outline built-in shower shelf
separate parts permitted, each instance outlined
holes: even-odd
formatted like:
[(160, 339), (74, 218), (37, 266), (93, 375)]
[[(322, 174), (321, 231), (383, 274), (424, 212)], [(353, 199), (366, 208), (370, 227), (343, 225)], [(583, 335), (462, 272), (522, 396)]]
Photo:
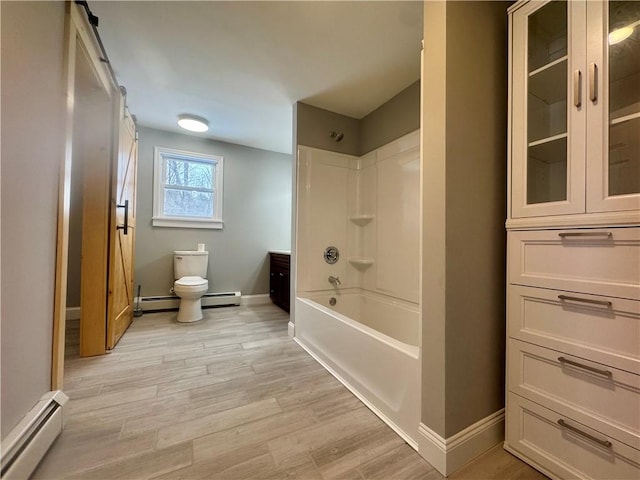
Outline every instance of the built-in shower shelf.
[(367, 224), (373, 220), (374, 219), (374, 215), (368, 214), (364, 214), (360, 215), (349, 216), (350, 221), (359, 226), (363, 226)]
[(353, 257), (348, 259), (349, 263), (359, 268), (367, 268), (374, 264), (374, 260), (370, 258), (357, 257)]

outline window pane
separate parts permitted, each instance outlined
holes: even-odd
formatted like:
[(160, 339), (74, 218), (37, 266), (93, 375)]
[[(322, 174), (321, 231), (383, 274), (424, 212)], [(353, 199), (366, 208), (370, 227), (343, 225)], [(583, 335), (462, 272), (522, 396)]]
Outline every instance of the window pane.
[(213, 217), (213, 193), (174, 189), (166, 188), (164, 194), (164, 215), (169, 216), (211, 217)]
[(211, 189), (213, 188), (214, 168), (214, 164), (186, 160), (177, 158), (166, 157), (165, 182), (168, 185), (184, 186)]

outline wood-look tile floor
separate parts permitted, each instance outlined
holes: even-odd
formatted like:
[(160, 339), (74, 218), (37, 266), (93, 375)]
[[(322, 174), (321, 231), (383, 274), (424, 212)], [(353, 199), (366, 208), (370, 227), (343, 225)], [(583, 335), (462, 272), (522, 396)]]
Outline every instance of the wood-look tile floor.
[[(292, 340), (287, 335), (288, 315), (273, 305), (247, 307), (228, 307), (203, 310), (206, 318), (195, 324), (177, 324), (174, 312), (146, 314), (134, 322), (112, 353), (98, 358), (77, 358), (77, 321), (69, 324), (64, 391), (71, 396), (67, 426), (34, 473), (33, 479), (242, 479), (246, 478), (267, 479), (290, 478), (317, 479), (442, 479), (441, 475)], [(546, 478), (497, 446), (450, 478), (459, 480), (482, 479), (542, 480)]]

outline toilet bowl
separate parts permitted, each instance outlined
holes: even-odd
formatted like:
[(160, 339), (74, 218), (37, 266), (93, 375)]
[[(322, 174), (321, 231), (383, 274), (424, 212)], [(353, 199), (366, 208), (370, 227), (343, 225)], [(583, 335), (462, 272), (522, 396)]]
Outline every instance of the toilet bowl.
[(203, 318), (201, 302), (201, 298), (208, 290), (208, 281), (206, 277), (208, 265), (208, 252), (202, 251), (174, 251), (174, 274), (175, 280), (173, 289), (175, 294), (181, 299), (177, 317), (177, 321), (181, 323), (186, 323), (199, 321)]

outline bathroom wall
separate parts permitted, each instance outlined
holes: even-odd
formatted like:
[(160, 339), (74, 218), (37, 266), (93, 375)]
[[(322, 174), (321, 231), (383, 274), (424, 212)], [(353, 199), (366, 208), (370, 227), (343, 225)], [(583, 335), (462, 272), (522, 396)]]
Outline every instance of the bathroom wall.
[(0, 195), (2, 225), (1, 236), (1, 372), (0, 376), (1, 432), (2, 439), (51, 387), (52, 329), (55, 276), (59, 170), (62, 153), (64, 97), (63, 76), (64, 2), (50, 1), (46, 2), (0, 2), (1, 32), (1, 145), (2, 169)]
[[(205, 243), (209, 254), (209, 292), (240, 291), (244, 295), (269, 293), (268, 249), (291, 249), (291, 189), (292, 161), (289, 155), (216, 141), (196, 136), (174, 133), (142, 127), (139, 134), (139, 148), (137, 204), (137, 224), (135, 262), (135, 285), (142, 284), (142, 296), (167, 295), (173, 284), (173, 250), (195, 249), (197, 243)], [(224, 197), (223, 206), (224, 230), (151, 227), (153, 180), (153, 150), (157, 146), (224, 156)]]
[[(420, 81), (418, 80), (361, 119), (357, 119), (309, 105), (302, 102), (297, 102), (295, 110), (296, 114), (296, 137), (297, 144), (350, 155), (361, 156), (398, 138), (420, 128)], [(342, 141), (337, 142), (328, 135), (333, 131), (345, 133)]]
[[(351, 117), (326, 110), (306, 104), (302, 102), (296, 102), (296, 139), (297, 145), (303, 145), (333, 152), (359, 156), (359, 121)], [(333, 131), (344, 133), (344, 138), (338, 143), (328, 135)]]
[(474, 423), (499, 411), (504, 405), (505, 291), (505, 232), (506, 202), (507, 60), (506, 3), (462, 1), (458, 2), (424, 2), (424, 52), (422, 98), (423, 105), (422, 172), (423, 192), (422, 295), (423, 316), (422, 327), (422, 424), (447, 439)]
[(363, 155), (396, 139), (420, 128), (420, 81), (418, 80), (379, 107), (362, 118), (360, 122), (358, 155)]

